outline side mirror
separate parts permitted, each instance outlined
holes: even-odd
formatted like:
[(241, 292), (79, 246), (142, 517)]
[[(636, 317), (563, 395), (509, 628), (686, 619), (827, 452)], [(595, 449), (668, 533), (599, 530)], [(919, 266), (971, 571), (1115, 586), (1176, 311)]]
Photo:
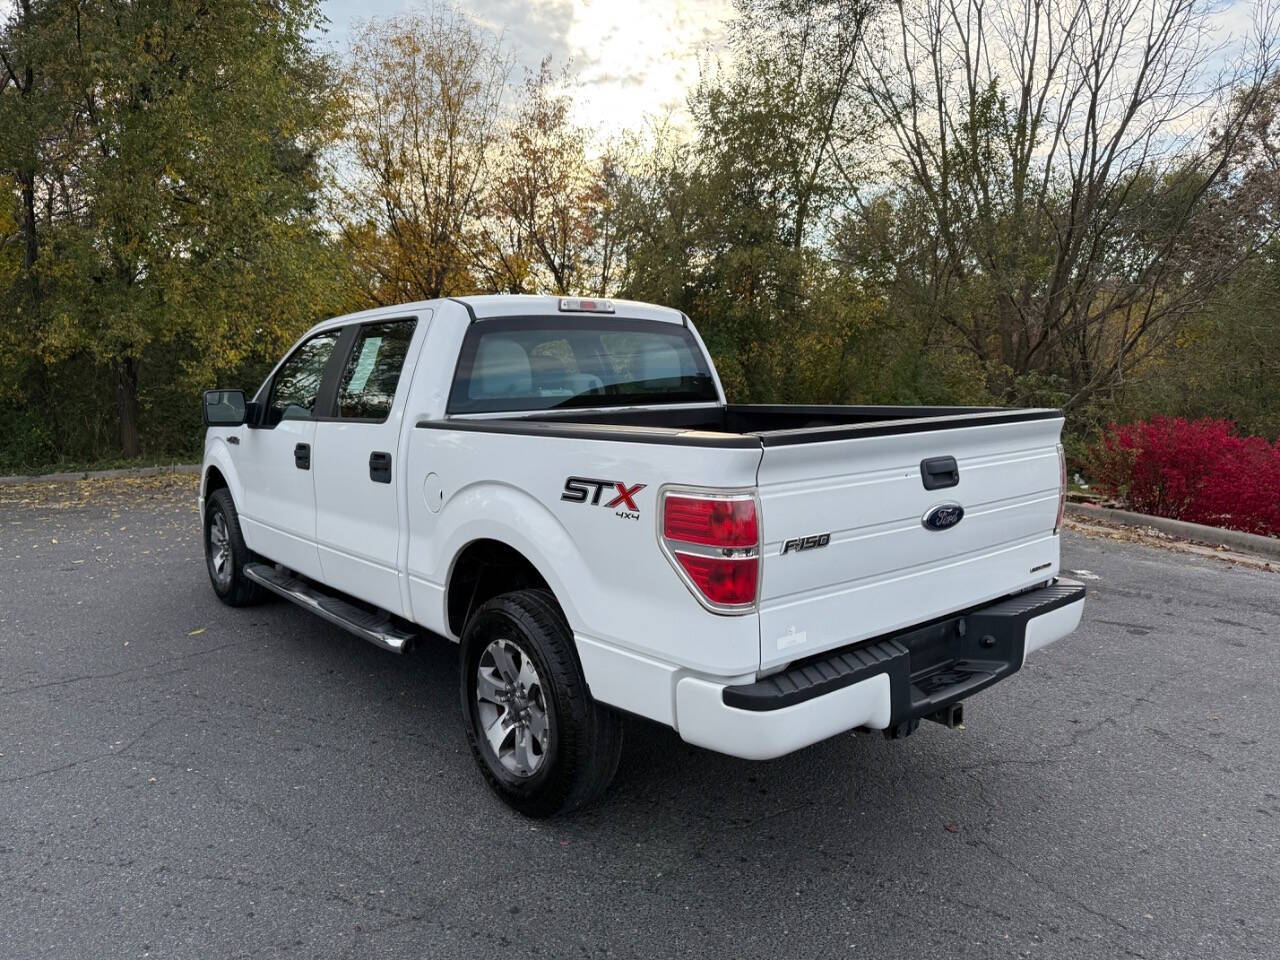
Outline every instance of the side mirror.
[(244, 393), (240, 390), (209, 390), (203, 394), (203, 417), (206, 427), (234, 427), (246, 423), (247, 405)]

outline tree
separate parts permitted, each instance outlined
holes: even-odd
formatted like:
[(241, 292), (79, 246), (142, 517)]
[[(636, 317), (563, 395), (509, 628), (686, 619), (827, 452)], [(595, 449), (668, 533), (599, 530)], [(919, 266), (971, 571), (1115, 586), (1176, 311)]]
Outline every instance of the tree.
[(48, 81), (42, 76), (37, 78), (36, 62), (44, 52), (39, 49), (38, 11), (33, 10), (31, 0), (20, 0), (5, 27), (4, 41), (0, 48), (0, 64), (3, 68), (0, 85), (5, 95), (0, 102), (0, 117), (7, 133), (3, 147), (3, 167), (16, 183), (20, 198), (19, 234), (6, 231), (6, 246), (11, 238), (20, 237), (23, 253), (23, 270), (26, 278), (31, 279), (39, 250), (39, 240), (36, 215), (36, 152), (49, 118), (37, 109), (37, 79), (43, 84)]
[(1210, 19), (1217, 8), (1200, 0), (1039, 0), (993, 5), (980, 0), (906, 0), (865, 37), (860, 83), (882, 122), (893, 161), (882, 172), (906, 185), (892, 203), (927, 218), (926, 232), (936, 238), (927, 256), (892, 277), (895, 284), (930, 290), (924, 297), (980, 365), (996, 394), (1017, 401), (1056, 377), (1062, 403), (1075, 408), (1121, 382), (1267, 239), (1242, 202), (1238, 177), (1246, 133), (1260, 103), (1259, 93), (1276, 70), (1272, 25), (1264, 23), (1230, 76), (1217, 77)]
[(332, 212), (357, 267), (366, 280), (368, 299), (380, 305), (471, 291), (474, 284), (472, 273), (485, 188), (492, 171), (491, 157), (498, 140), (502, 104), (510, 63), (495, 37), (453, 7), (433, 6), (429, 10), (365, 24), (353, 40), (344, 79), (348, 92), (346, 111), (346, 150), (333, 171), (340, 182)]
[(613, 176), (617, 161), (607, 153), (595, 162), (588, 158), (591, 138), (587, 130), (571, 121), (572, 100), (555, 88), (569, 79), (565, 73), (558, 80), (550, 71), (550, 58), (545, 58), (538, 72), (530, 75), (494, 167), (481, 252), (482, 274), (491, 288), (516, 292), (605, 295), (611, 286), (616, 234), (608, 214), (606, 178)]
[(757, 0), (742, 4), (731, 34), (732, 65), (705, 77), (690, 98), (697, 139), (689, 146), (662, 144), (649, 164), (649, 184), (634, 182), (625, 188), (626, 291), (680, 304), (699, 323), (735, 398), (793, 399), (807, 389), (826, 399), (844, 399), (848, 389), (847, 366), (853, 340), (866, 326), (869, 304), (830, 266), (825, 248), (829, 212), (844, 200), (859, 169), (853, 153), (866, 133), (853, 82), (859, 38), (872, 9), (869, 3), (846, 0)]
[[(199, 2), (195, 0), (101, 0), (77, 4), (24, 4), (4, 36), (5, 61), (41, 64), (16, 86), (27, 116), (38, 118), (41, 137), (22, 159), (34, 176), (37, 217), (24, 213), (23, 230), (37, 251), (22, 264), (37, 354), (45, 371), (81, 356), (111, 373), (121, 453), (134, 457), (142, 451), (140, 386), (147, 358), (162, 355), (181, 366), (166, 371), (166, 379), (206, 384), (256, 350), (275, 350), (330, 305), (335, 284), (315, 216), (316, 150), (326, 137), (330, 102), (325, 65), (308, 47), (307, 33), (319, 21), (315, 0)], [(25, 172), (19, 168), (17, 176), (27, 211)]]
[(1242, 266), (1213, 296), (1206, 309), (1184, 323), (1151, 359), (1131, 376), (1122, 400), (1139, 416), (1154, 416), (1173, 411), (1188, 418), (1226, 417), (1236, 422), (1242, 433), (1262, 435), (1274, 441), (1280, 436), (1280, 275), (1280, 242), (1273, 241), (1261, 256)]

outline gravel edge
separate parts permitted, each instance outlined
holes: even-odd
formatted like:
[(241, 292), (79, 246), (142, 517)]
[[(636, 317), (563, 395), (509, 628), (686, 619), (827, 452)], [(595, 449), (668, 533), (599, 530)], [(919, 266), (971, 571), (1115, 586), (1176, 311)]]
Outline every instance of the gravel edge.
[(1149, 527), (1174, 536), (1215, 546), (1225, 545), (1241, 551), (1280, 558), (1280, 539), (1223, 528), (1215, 527), (1116, 509), (1068, 502), (1065, 508), (1068, 514), (1081, 518), (1096, 518), (1131, 526)]

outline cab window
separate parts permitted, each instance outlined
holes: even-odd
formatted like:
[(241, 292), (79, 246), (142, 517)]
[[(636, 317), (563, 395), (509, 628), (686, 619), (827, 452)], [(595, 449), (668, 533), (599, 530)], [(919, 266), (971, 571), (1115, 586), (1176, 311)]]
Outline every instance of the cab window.
[(338, 394), (338, 416), (345, 419), (385, 421), (390, 412), (415, 326), (414, 320), (396, 320), (362, 325), (339, 381)]
[(679, 323), (622, 318), (556, 316), (488, 319), (469, 325), (448, 405), (449, 414), (666, 403), (718, 402), (718, 394), (707, 360), (690, 331)]
[(316, 414), (315, 409), (325, 369), (340, 334), (340, 330), (330, 330), (319, 333), (302, 343), (282, 364), (275, 375), (269, 397), (267, 414), (271, 424), (290, 419), (312, 419)]

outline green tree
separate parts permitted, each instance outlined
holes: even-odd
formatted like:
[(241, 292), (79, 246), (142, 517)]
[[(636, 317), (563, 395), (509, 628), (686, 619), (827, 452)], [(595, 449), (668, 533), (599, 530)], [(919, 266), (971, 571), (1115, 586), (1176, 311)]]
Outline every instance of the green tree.
[[(140, 383), (149, 356), (177, 364), (165, 377), (191, 386), (188, 395), (259, 351), (273, 352), (334, 302), (339, 270), (318, 227), (314, 198), (317, 187), (316, 151), (331, 137), (328, 67), (312, 50), (306, 34), (320, 23), (315, 0), (224, 0), (216, 4), (187, 0), (98, 0), (80, 3), (26, 3), (3, 37), (6, 59), (40, 63), (34, 85), (10, 81), (34, 126), (55, 130), (22, 158), (34, 172), (39, 224), (23, 218), (23, 231), (36, 236), (36, 256), (23, 259), (37, 353), (46, 366), (86, 357), (110, 374), (122, 454), (141, 453)], [(19, 164), (16, 175), (26, 208), (24, 173)]]
[(732, 391), (739, 399), (843, 399), (849, 386), (844, 371), (855, 338), (868, 322), (871, 306), (830, 266), (825, 247), (828, 214), (848, 196), (858, 170), (852, 152), (865, 134), (854, 88), (854, 66), (860, 35), (872, 10), (869, 3), (760, 0), (741, 4), (731, 35), (732, 65), (704, 78), (690, 99), (697, 137), (692, 146), (660, 142), (641, 177), (623, 185), (624, 289), (633, 295), (661, 298), (681, 306), (698, 321)]
[(1259, 434), (1273, 440), (1280, 436), (1280, 305), (1280, 243), (1273, 241), (1262, 256), (1246, 264), (1216, 292), (1205, 310), (1188, 320), (1149, 362), (1135, 372), (1119, 400), (1119, 410), (1101, 411), (1111, 418), (1175, 413), (1189, 418), (1212, 417), (1233, 419), (1242, 433)]

